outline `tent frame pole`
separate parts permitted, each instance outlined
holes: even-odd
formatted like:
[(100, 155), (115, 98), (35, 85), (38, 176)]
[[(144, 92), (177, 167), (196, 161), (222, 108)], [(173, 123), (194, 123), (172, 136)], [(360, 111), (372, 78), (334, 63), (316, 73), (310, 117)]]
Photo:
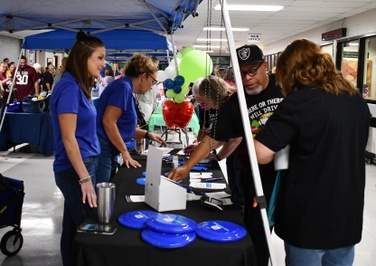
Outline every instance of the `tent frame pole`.
[[(8, 106), (11, 96), (13, 92), (13, 90), (15, 83), (16, 75), (14, 75), (12, 81), (12, 83), (10, 84), (9, 92), (8, 97), (6, 101), (6, 105), (3, 112), (1, 119), (0, 126), (0, 132), (1, 132), (5, 118), (6, 112), (8, 108)], [(17, 63), (16, 68), (14, 73), (16, 74), (18, 70), (20, 61), (22, 55), (23, 49), (21, 48)]]
[[(255, 187), (257, 198), (265, 198), (263, 191), (260, 175), (252, 134), (250, 125), (249, 116), (247, 112), (247, 108), (243, 86), (241, 77), (240, 72), (238, 59), (236, 53), (236, 49), (233, 35), (232, 30), (231, 22), (228, 9), (226, 0), (220, 0), (222, 3), (222, 13), (224, 20), (225, 28), (227, 36), (228, 42), (234, 73), (235, 80), (239, 102), (241, 115), (244, 129), (245, 137), (251, 165), (253, 176), (253, 180)], [(263, 204), (259, 204), (265, 233), (268, 245), (270, 257), (271, 265), (277, 266), (271, 240), (271, 233), (266, 210), (266, 206), (260, 206)]]

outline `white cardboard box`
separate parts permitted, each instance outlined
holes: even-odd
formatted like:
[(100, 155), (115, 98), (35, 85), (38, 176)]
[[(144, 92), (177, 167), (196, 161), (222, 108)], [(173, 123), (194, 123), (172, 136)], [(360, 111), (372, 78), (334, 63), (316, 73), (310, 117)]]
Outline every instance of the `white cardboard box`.
[(150, 206), (159, 212), (169, 211), (176, 210), (181, 210), (186, 209), (186, 196), (187, 192), (185, 188), (177, 184), (173, 181), (161, 175), (162, 160), (163, 154), (163, 149), (160, 149), (149, 144), (147, 159), (146, 175), (145, 194), (145, 202)]

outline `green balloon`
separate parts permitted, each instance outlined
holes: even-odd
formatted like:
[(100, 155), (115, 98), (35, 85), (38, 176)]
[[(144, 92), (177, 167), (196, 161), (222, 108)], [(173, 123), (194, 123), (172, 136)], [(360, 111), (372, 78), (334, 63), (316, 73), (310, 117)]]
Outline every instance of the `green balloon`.
[(184, 49), (182, 53), (182, 57), (180, 58), (182, 58), (188, 53), (192, 51), (197, 50), (193, 47), (190, 46), (185, 48)]
[(180, 92), (184, 95), (188, 94), (189, 90), (189, 89), (187, 86), (182, 88), (182, 92)]
[(180, 75), (184, 77), (185, 81), (183, 85), (183, 89), (188, 87), (191, 82), (195, 82), (198, 78), (205, 77), (211, 74), (213, 70), (213, 63), (211, 58), (208, 54), (203, 51), (199, 50), (192, 50), (185, 54), (184, 53), (180, 63)]
[(167, 98), (173, 99), (174, 98), (176, 94), (173, 90), (174, 89), (168, 89), (166, 93)]
[(185, 96), (184, 95), (180, 93), (181, 94), (176, 95), (174, 98), (175, 102), (177, 103), (181, 103), (185, 100)]

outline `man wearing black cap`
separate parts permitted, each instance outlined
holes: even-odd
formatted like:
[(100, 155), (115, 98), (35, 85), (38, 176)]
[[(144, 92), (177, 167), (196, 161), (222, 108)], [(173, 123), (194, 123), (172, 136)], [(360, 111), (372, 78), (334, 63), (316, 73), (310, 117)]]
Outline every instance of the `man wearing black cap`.
[[(256, 196), (246, 141), (240, 113), (238, 95), (234, 94), (223, 106), (219, 113), (214, 138), (218, 141), (230, 141), (239, 143), (234, 150), (235, 155), (239, 160), (241, 165), (243, 181), (243, 190), (251, 193), (245, 193), (245, 208), (244, 217), (247, 228), (254, 242), (257, 258), (258, 266), (268, 265), (269, 255), (268, 247), (259, 207), (255, 208), (252, 205), (254, 196)], [(239, 63), (240, 70), (250, 122), (251, 130), (253, 137), (258, 133), (283, 99), (281, 88), (277, 86), (274, 74), (267, 74), (268, 65), (260, 48), (255, 45), (244, 45), (236, 50)], [(265, 165), (259, 165), (260, 174), (262, 181), (263, 191), (268, 204), (273, 188), (277, 172), (274, 169), (273, 162)], [(223, 159), (230, 151), (221, 151), (219, 154), (219, 159)], [(220, 153), (224, 152), (224, 156)]]
[[(205, 136), (203, 140), (183, 166), (173, 169), (167, 176), (174, 180), (184, 179), (188, 175), (191, 168), (203, 158), (207, 156), (209, 152), (225, 142), (232, 145), (225, 145), (215, 157), (217, 160), (221, 160), (233, 153), (238, 159), (241, 165), (244, 192), (249, 191), (249, 193), (245, 193), (244, 200), (245, 204), (244, 217), (245, 223), (248, 231), (251, 236), (255, 246), (258, 266), (267, 266), (269, 259), (269, 252), (262, 220), (259, 208), (260, 203), (255, 209), (252, 205), (254, 197), (256, 196), (248, 151), (241, 117), (238, 96), (235, 92), (221, 107), (218, 113), (217, 122), (212, 131), (211, 137)], [(244, 45), (236, 50), (245, 94), (251, 129), (253, 137), (258, 133), (283, 99), (281, 89), (277, 86), (274, 74), (267, 74), (267, 69), (268, 65), (260, 48), (255, 45)], [(267, 203), (269, 201), (274, 185), (276, 174), (273, 163), (263, 165), (259, 165), (260, 174), (262, 180), (263, 190)]]

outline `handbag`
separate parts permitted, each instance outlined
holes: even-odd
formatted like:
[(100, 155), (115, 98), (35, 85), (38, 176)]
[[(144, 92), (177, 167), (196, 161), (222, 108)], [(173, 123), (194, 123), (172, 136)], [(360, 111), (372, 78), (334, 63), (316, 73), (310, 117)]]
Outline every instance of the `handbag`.
[(22, 108), (23, 112), (32, 113), (39, 113), (50, 110), (49, 109), (50, 99), (50, 95), (46, 95), (45, 97), (41, 98), (40, 98), (36, 96), (26, 96), (22, 101)]
[(267, 216), (268, 216), (269, 226), (272, 227), (273, 227), (275, 222), (274, 219), (275, 208), (278, 194), (280, 185), (281, 172), (280, 169), (277, 173), (277, 174), (274, 186), (271, 197), (269, 201)]

